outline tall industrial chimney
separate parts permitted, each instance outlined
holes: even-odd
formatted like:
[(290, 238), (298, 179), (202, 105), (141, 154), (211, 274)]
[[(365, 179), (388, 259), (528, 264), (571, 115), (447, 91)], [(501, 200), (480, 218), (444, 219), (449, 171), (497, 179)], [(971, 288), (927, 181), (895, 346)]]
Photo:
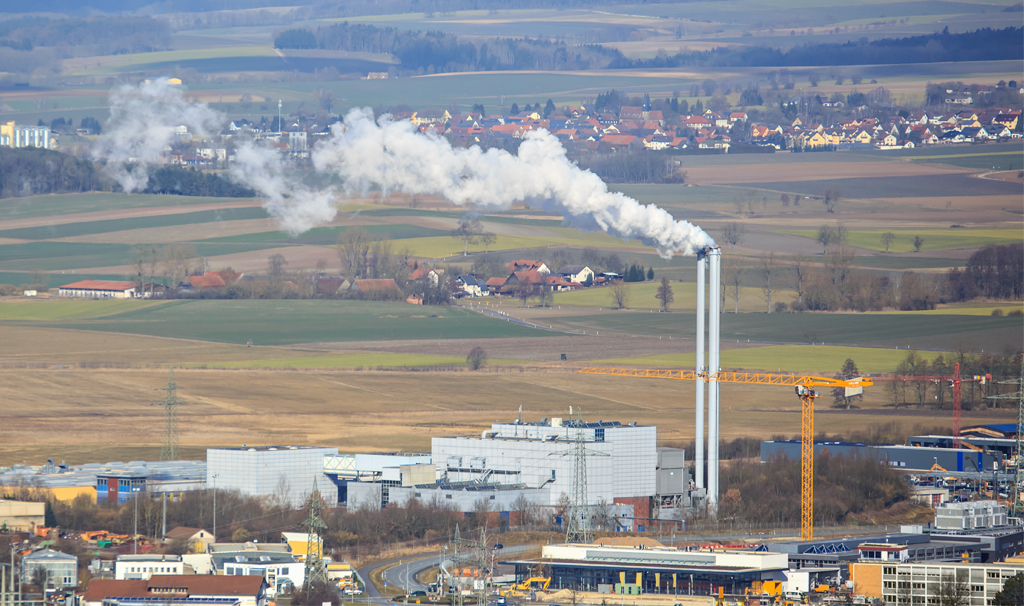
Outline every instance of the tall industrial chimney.
[(719, 494), (719, 421), (720, 385), (715, 378), (720, 369), (720, 324), (721, 302), (721, 249), (716, 247), (709, 251), (709, 269), (710, 273), (709, 298), (708, 370), (709, 376), (708, 397), (708, 502), (711, 509), (716, 510)]
[[(706, 250), (702, 249), (697, 252), (697, 289), (695, 369), (698, 375), (704, 371), (706, 367), (705, 334), (706, 326), (705, 301), (705, 283), (708, 264)], [(705, 381), (699, 379), (696, 383), (695, 456), (695, 481), (697, 488), (704, 488), (704, 482), (705, 398)]]

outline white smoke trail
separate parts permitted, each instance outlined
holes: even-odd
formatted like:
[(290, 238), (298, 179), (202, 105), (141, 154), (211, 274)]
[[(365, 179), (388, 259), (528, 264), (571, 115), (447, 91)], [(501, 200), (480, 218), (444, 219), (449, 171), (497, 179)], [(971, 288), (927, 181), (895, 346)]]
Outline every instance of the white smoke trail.
[[(603, 231), (626, 240), (637, 239), (653, 247), (666, 259), (678, 252), (686, 256), (715, 243), (707, 233), (686, 221), (676, 221), (668, 212), (653, 205), (644, 205), (620, 193), (610, 192), (599, 177), (572, 164), (555, 136), (542, 130), (528, 132), (516, 155), (498, 149), (454, 148), (441, 136), (419, 133), (412, 124), (385, 116), (375, 122), (371, 109), (352, 109), (335, 128), (330, 138), (316, 147), (311, 157), (317, 171), (343, 182), (349, 193), (379, 185), (385, 195), (390, 191), (440, 195), (459, 206), (470, 203), (489, 210), (505, 209), (518, 202), (561, 214), (571, 225), (585, 231)], [(190, 132), (202, 137), (217, 131), (227, 117), (204, 104), (186, 102), (180, 88), (171, 85), (165, 78), (137, 86), (124, 86), (111, 93), (111, 115), (103, 134), (94, 145), (93, 156), (107, 161), (107, 168), (127, 192), (144, 188), (148, 181), (147, 167), (162, 161), (163, 149), (175, 139), (174, 127), (185, 124)], [(250, 141), (239, 144), (230, 173), (233, 179), (265, 195), (264, 206), (270, 215), (278, 218), (283, 229), (295, 234), (332, 221), (336, 214), (334, 187), (310, 188), (297, 179), (297, 167), (275, 150)]]
[(497, 149), (483, 151), (478, 147), (454, 148), (440, 136), (420, 134), (410, 122), (392, 121), (388, 115), (375, 122), (370, 109), (353, 109), (345, 116), (344, 125), (336, 125), (332, 138), (316, 148), (313, 159), (316, 170), (341, 176), (348, 191), (366, 190), (375, 185), (386, 193), (393, 190), (414, 194), (437, 194), (456, 204), (472, 203), (487, 209), (504, 209), (517, 202), (559, 213), (575, 227), (585, 231), (601, 230), (625, 240), (638, 239), (657, 250), (662, 257), (669, 258), (675, 253), (693, 254), (697, 249), (715, 245), (711, 237), (698, 227), (684, 221), (676, 221), (668, 212), (653, 205), (644, 205), (620, 193), (609, 192), (606, 185), (594, 174), (580, 169), (569, 161), (562, 146), (554, 136), (543, 130), (528, 132), (516, 155)]
[(275, 149), (247, 142), (236, 148), (235, 161), (231, 169), (231, 177), (238, 182), (255, 189), (266, 197), (263, 206), (271, 216), (278, 218), (282, 229), (293, 235), (297, 235), (319, 225), (323, 225), (333, 220), (337, 212), (334, 202), (337, 192), (329, 187), (317, 190), (311, 189), (296, 178), (297, 170), (293, 163), (288, 161)]
[(125, 85), (111, 92), (110, 117), (100, 138), (95, 141), (92, 150), (93, 159), (105, 160), (107, 170), (126, 192), (144, 189), (148, 182), (148, 167), (160, 162), (166, 146), (175, 141), (175, 127), (182, 125), (187, 126), (190, 133), (202, 137), (219, 130), (226, 116), (202, 103), (193, 103), (186, 100), (181, 89), (170, 84), (168, 78), (160, 78), (136, 86)]

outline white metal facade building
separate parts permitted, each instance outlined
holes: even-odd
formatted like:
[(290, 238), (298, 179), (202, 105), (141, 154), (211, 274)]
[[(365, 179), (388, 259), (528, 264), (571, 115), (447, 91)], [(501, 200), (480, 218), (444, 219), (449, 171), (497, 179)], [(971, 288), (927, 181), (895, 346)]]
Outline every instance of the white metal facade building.
[(252, 496), (280, 496), (296, 507), (301, 506), (311, 492), (315, 481), (328, 506), (335, 506), (336, 492), (323, 472), (325, 457), (338, 454), (337, 447), (281, 446), (243, 447), (236, 448), (207, 449), (207, 487), (228, 490), (235, 489)]
[(940, 563), (921, 564), (905, 563), (896, 565), (882, 567), (882, 588), (883, 602), (887, 605), (905, 604), (909, 601), (914, 604), (938, 604), (939, 588), (944, 583), (954, 580), (965, 585), (969, 592), (969, 600), (967, 604), (971, 606), (986, 606), (991, 604), (995, 596), (1002, 588), (1006, 580), (1015, 575), (1024, 572), (1024, 566), (1002, 563), (990, 564)]
[(604, 501), (611, 504), (616, 497), (648, 497), (656, 494), (656, 470), (658, 461), (656, 446), (656, 427), (624, 426), (617, 422), (584, 422), (578, 429), (574, 421), (563, 421), (557, 418), (539, 423), (496, 423), (479, 437), (440, 437), (432, 439), (432, 459), (438, 470), (440, 484), (470, 482), (522, 486), (526, 488), (547, 490), (534, 492), (535, 496), (547, 498), (538, 505), (556, 505), (562, 494), (571, 495), (573, 491), (574, 444), (578, 431), (583, 433), (586, 448), (587, 503), (594, 504)]

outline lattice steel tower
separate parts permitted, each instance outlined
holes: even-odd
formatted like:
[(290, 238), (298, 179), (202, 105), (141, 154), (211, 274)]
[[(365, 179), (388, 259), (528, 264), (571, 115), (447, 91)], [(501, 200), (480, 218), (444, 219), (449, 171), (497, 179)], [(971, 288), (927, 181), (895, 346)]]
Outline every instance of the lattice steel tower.
[(180, 458), (178, 436), (177, 406), (184, 402), (177, 397), (176, 392), (178, 388), (174, 380), (173, 365), (169, 371), (169, 378), (166, 386), (158, 389), (166, 392), (165, 398), (156, 404), (164, 406), (165, 410), (165, 423), (164, 438), (160, 458), (165, 461), (177, 460)]
[(314, 478), (313, 488), (307, 501), (308, 517), (302, 524), (307, 530), (307, 551), (305, 563), (305, 578), (303, 588), (307, 593), (313, 584), (327, 585), (326, 570), (322, 556), (322, 545), (321, 541), (322, 533), (327, 527), (323, 519), (323, 513), (324, 505), (317, 486), (316, 478)]
[(999, 382), (1003, 384), (1017, 384), (1017, 392), (992, 396), (988, 399), (999, 400), (1017, 400), (1018, 408), (1018, 414), (1016, 432), (1016, 447), (1014, 459), (1014, 481), (1013, 494), (1009, 495), (1011, 504), (1010, 515), (1017, 516), (1024, 516), (1024, 502), (1021, 498), (1021, 493), (1024, 488), (1024, 452), (1022, 448), (1024, 444), (1024, 401), (1024, 359), (1022, 359), (1020, 375), (1017, 380)]

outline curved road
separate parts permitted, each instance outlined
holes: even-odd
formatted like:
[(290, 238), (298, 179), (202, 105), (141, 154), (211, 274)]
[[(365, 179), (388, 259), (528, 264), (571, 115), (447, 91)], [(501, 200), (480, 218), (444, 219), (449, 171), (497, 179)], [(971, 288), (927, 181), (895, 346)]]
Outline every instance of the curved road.
[[(408, 587), (408, 591), (424, 591), (428, 588), (416, 580), (416, 576), (422, 571), (437, 565), (439, 556), (444, 552), (434, 552), (403, 558), (398, 558), (365, 566), (357, 571), (361, 579), (365, 582), (367, 595), (371, 598), (383, 598), (378, 589), (371, 581), (371, 574), (376, 570), (382, 568), (389, 568), (384, 572), (384, 577), (389, 585), (401, 588)], [(519, 553), (535, 548), (535, 545), (526, 545), (510, 546), (501, 550), (500, 555)]]

